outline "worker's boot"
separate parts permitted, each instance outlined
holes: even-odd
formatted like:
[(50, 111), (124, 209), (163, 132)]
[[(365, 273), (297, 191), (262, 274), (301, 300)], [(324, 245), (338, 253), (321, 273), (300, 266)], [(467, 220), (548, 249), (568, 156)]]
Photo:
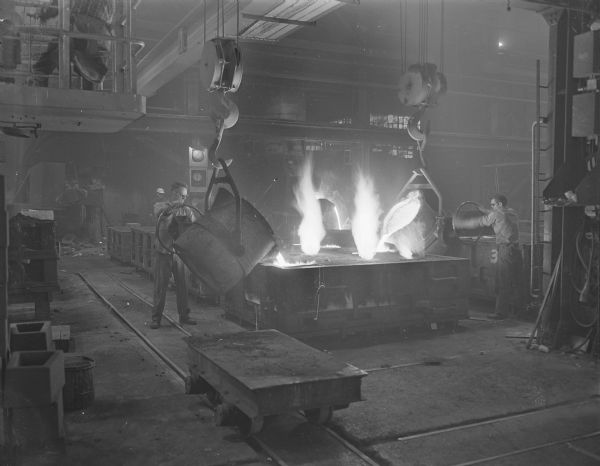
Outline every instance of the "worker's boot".
[(150, 328), (153, 329), (157, 329), (161, 326), (160, 321), (157, 321), (153, 320), (149, 325)]
[(189, 317), (189, 312), (184, 315), (180, 315), (179, 318), (179, 323), (183, 325), (185, 324), (188, 325), (195, 325), (197, 324), (196, 320), (193, 319)]

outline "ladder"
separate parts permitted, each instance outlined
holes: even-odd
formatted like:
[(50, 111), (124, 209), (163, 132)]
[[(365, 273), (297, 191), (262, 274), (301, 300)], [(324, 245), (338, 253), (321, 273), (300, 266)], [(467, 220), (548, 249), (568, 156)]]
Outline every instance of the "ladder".
[(549, 180), (545, 173), (541, 172), (541, 153), (548, 150), (548, 147), (541, 148), (541, 127), (547, 127), (547, 118), (541, 116), (540, 103), (541, 99), (540, 95), (541, 89), (545, 89), (549, 88), (540, 84), (540, 60), (536, 60), (536, 117), (531, 127), (531, 221), (530, 230), (531, 236), (529, 290), (530, 296), (535, 297), (541, 296), (543, 287), (543, 262), (542, 257), (536, 257), (536, 251), (539, 245), (544, 244), (544, 219), (543, 214), (552, 210), (544, 207), (542, 192), (542, 184)]

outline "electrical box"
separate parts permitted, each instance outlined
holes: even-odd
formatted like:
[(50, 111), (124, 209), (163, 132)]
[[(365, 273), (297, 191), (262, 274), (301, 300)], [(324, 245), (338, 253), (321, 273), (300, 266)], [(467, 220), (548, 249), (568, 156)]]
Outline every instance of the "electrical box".
[(600, 74), (600, 30), (579, 34), (574, 37), (573, 54), (573, 77), (578, 78), (584, 78), (596, 74)]
[(600, 94), (597, 92), (587, 92), (573, 95), (572, 112), (572, 137), (590, 137), (600, 134)]
[(586, 166), (587, 174), (578, 185), (575, 190), (577, 197), (579, 203), (585, 205), (596, 205), (600, 203), (600, 152), (596, 152), (586, 158)]
[(204, 205), (204, 200), (212, 170), (209, 169), (208, 153), (206, 148), (197, 149), (189, 146), (189, 191), (191, 204), (200, 209)]

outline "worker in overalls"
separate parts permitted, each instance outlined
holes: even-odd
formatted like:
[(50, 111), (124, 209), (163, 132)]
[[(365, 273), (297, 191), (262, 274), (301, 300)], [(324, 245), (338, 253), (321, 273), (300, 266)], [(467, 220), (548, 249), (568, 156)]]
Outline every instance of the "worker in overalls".
[(177, 238), (179, 225), (185, 222), (192, 222), (196, 219), (193, 210), (189, 207), (184, 205), (188, 192), (187, 184), (176, 182), (171, 186), (169, 201), (154, 203), (154, 213), (158, 222), (158, 238), (155, 239), (154, 284), (152, 320), (149, 326), (154, 330), (160, 327), (166, 300), (166, 294), (171, 276), (173, 275), (175, 283), (177, 308), (180, 324), (196, 325), (196, 321), (189, 317), (190, 310), (188, 306), (188, 299), (185, 275), (185, 265), (173, 252), (173, 242)]
[(508, 201), (505, 195), (495, 193), (490, 200), (490, 209), (483, 209), (484, 216), (476, 219), (478, 223), (477, 227), (491, 226), (495, 233), (497, 249), (496, 278), (496, 294), (495, 313), (492, 318), (503, 319), (511, 315), (515, 315), (522, 311), (523, 304), (522, 279), (523, 260), (519, 242), (518, 214), (514, 209), (507, 207)]

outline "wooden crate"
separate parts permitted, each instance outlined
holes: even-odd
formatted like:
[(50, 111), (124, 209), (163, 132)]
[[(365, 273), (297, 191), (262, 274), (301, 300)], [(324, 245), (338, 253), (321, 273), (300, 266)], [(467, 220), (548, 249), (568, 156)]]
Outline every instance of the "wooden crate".
[(112, 226), (107, 229), (107, 250), (110, 257), (123, 263), (128, 264), (132, 263), (132, 232), (131, 227)]
[(8, 250), (8, 297), (9, 303), (35, 302), (35, 317), (39, 320), (50, 320), (50, 303), (52, 299), (52, 292), (59, 290), (57, 260), (58, 262), (58, 252), (56, 248), (55, 221), (42, 219), (21, 214), (17, 214), (9, 220), (9, 234), (10, 242)]
[(155, 232), (155, 227), (140, 227), (131, 227), (132, 237), (132, 258), (131, 263), (139, 270), (141, 270), (153, 275), (154, 256), (155, 246), (154, 242)]

